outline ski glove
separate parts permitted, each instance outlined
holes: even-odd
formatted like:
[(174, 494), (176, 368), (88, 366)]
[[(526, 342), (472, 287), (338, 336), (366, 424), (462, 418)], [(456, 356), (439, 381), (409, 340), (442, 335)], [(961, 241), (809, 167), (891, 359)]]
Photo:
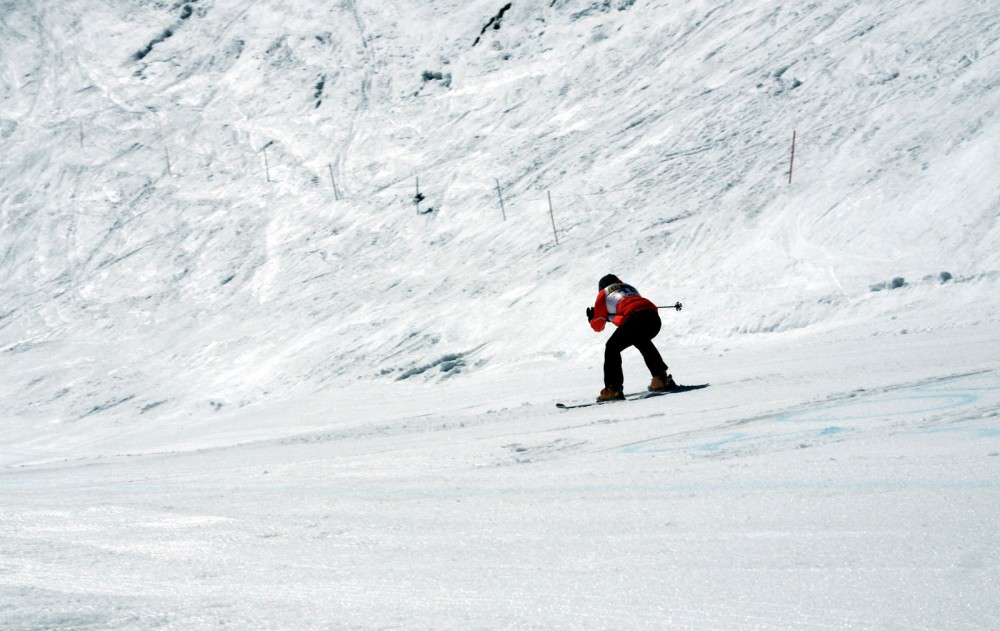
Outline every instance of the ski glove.
[(592, 321), (594, 318), (594, 308), (592, 307), (588, 307), (586, 311), (587, 315), (588, 322)]

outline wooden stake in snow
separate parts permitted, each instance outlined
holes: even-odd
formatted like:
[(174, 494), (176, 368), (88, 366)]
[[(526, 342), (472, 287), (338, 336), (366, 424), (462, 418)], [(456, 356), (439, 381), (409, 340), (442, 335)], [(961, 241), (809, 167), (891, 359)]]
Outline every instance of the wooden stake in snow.
[(498, 179), (496, 179), (496, 187), (499, 199), (503, 220), (506, 221), (506, 217), (505, 210), (500, 184)]
[(267, 152), (267, 147), (272, 143), (268, 143), (268, 144), (264, 146), (262, 150), (263, 152), (265, 164), (266, 176), (267, 182), (271, 182), (269, 171), (269, 164)]
[(789, 177), (788, 181), (791, 185), (794, 163), (795, 151), (796, 137), (796, 133), (793, 129), (793, 134), (791, 150), (791, 154), (789, 170)]
[(548, 195), (548, 199), (550, 212), (550, 216), (552, 223), (553, 231), (556, 245), (559, 245), (555, 222), (554, 219), (554, 212), (551, 197), (551, 193), (549, 190)]
[(335, 196), (335, 200), (339, 200), (339, 195), (335, 181), (332, 167), (332, 163), (328, 163), (328, 167), (332, 186), (334, 191)]
[(167, 171), (168, 175), (172, 176), (172, 168), (168, 146), (164, 135), (162, 125), (158, 118), (156, 119), (159, 136), (159, 139), (163, 146), (165, 156)]
[(415, 195), (413, 201), (416, 207), (416, 212), (421, 215), (420, 207), (420, 203), (425, 197), (420, 193), (419, 184), (419, 177), (416, 177), (416, 182)]

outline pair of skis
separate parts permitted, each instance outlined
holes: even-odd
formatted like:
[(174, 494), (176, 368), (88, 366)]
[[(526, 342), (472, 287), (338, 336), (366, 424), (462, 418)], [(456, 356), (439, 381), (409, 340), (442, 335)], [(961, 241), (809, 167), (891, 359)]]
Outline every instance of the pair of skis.
[[(698, 385), (679, 385), (674, 389), (666, 391), (651, 391), (631, 393), (625, 395), (624, 401), (634, 401), (684, 392), (706, 388), (710, 384), (702, 384)], [(607, 401), (593, 401), (578, 403), (556, 403), (556, 406), (561, 409), (575, 409), (621, 402), (624, 400), (609, 400)]]

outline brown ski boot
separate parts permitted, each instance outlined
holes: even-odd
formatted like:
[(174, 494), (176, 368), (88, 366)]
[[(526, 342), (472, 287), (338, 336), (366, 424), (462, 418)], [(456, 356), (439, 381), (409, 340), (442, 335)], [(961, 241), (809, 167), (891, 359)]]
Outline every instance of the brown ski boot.
[(606, 387), (600, 392), (596, 402), (602, 402), (620, 400), (625, 400), (625, 396), (621, 388), (617, 389)]
[(677, 385), (672, 376), (664, 371), (664, 372), (653, 376), (650, 384), (647, 389), (652, 392), (664, 392), (676, 389)]

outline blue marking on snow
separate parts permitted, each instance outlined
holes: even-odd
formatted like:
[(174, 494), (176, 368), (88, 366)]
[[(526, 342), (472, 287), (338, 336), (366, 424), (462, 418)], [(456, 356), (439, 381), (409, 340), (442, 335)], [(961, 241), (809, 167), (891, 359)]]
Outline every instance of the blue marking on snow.
[[(738, 445), (777, 445), (798, 442), (800, 447), (809, 447), (811, 439), (834, 436), (867, 426), (864, 422), (903, 417), (923, 418), (927, 416), (974, 405), (982, 401), (984, 395), (996, 393), (1000, 388), (992, 384), (994, 374), (977, 374), (958, 377), (946, 382), (910, 388), (912, 394), (865, 392), (845, 400), (819, 405), (811, 409), (781, 413), (769, 418), (745, 424), (744, 428), (761, 428), (761, 432), (728, 434), (720, 437), (709, 429), (703, 438), (716, 438), (707, 442), (687, 443), (676, 437), (664, 437), (620, 448), (625, 453), (695, 452), (710, 453), (719, 452)], [(923, 434), (948, 433), (965, 433), (979, 439), (1000, 437), (1000, 427), (971, 427), (967, 424), (963, 426), (916, 428), (911, 433)], [(787, 432), (765, 431), (766, 425), (770, 420), (792, 425), (823, 424), (823, 427)], [(975, 379), (989, 379), (991, 384), (978, 387), (958, 384)], [(982, 417), (992, 424), (994, 417), (987, 412)], [(958, 419), (967, 422), (972, 419)]]
[(708, 452), (717, 450), (724, 445), (737, 442), (741, 442), (750, 437), (746, 434), (738, 433), (719, 440), (694, 447), (695, 450)]
[[(915, 394), (904, 395), (864, 397), (854, 398), (807, 410), (783, 413), (777, 416), (775, 420), (794, 423), (809, 422), (834, 422), (855, 421), (907, 416), (945, 411), (974, 404), (980, 401), (983, 393), (1000, 390), (997, 386), (970, 387), (966, 386), (957, 387), (950, 385), (983, 375), (974, 375), (932, 385), (915, 387), (910, 390)], [(861, 414), (828, 413), (852, 407), (882, 408)]]
[(982, 427), (951, 427), (947, 428), (932, 428), (920, 430), (919, 433), (930, 434), (957, 433), (971, 433), (980, 438), (993, 438), (1000, 437), (1000, 428)]
[[(980, 396), (974, 393), (960, 394), (924, 395), (900, 396), (867, 400), (855, 400), (838, 403), (812, 410), (785, 413), (777, 416), (776, 420), (787, 422), (841, 422), (915, 415), (942, 411), (973, 404), (979, 400)], [(890, 410), (849, 415), (823, 415), (824, 412), (851, 407), (877, 407), (881, 404), (911, 403), (916, 403), (911, 406), (901, 406), (906, 409)]]

